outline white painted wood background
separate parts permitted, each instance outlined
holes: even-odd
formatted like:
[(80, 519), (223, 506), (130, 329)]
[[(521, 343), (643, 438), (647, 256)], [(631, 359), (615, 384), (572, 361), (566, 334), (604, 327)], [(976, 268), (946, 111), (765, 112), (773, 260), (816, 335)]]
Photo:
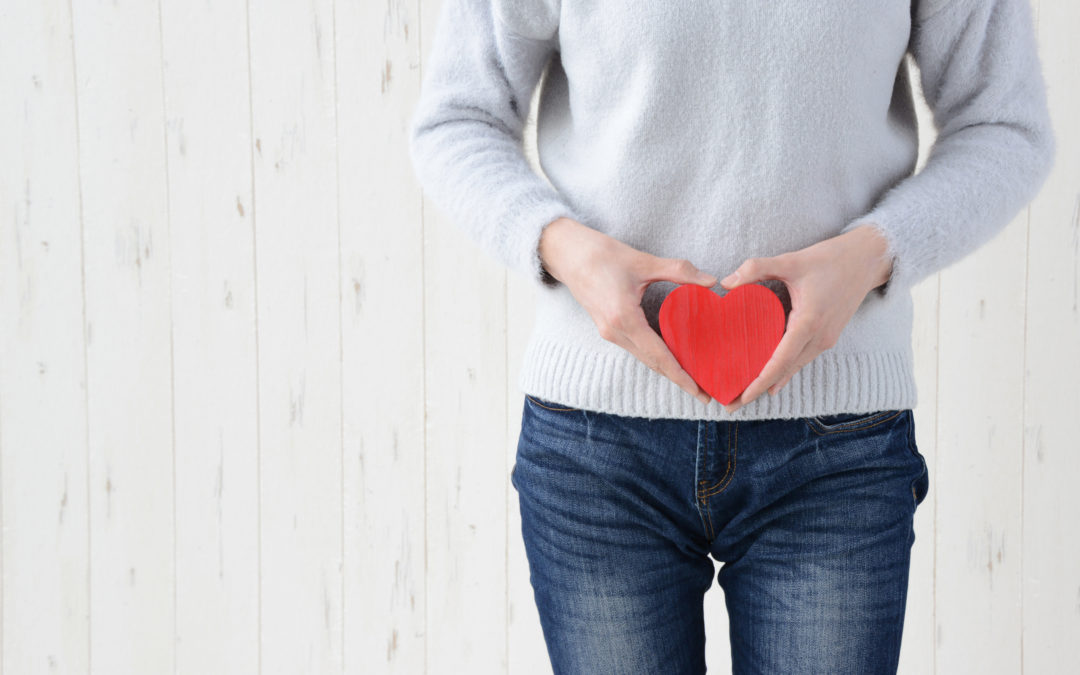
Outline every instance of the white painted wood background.
[[(515, 381), (532, 319), (531, 289), (472, 246), (421, 194), (406, 156), (405, 131), (436, 24), (439, 0), (342, 0), (217, 2), (182, 0), (2, 0), (0, 18), (0, 673), (550, 673), (528, 577), (515, 494), (509, 482), (523, 400)], [(902, 673), (1080, 673), (1080, 122), (1078, 88), (1080, 2), (1033, 0), (1060, 148), (1056, 169), (1038, 198), (989, 245), (917, 287), (918, 446), (929, 460), (932, 486), (917, 515)], [(710, 670), (727, 673), (729, 654), (722, 591), (716, 585), (706, 596)]]

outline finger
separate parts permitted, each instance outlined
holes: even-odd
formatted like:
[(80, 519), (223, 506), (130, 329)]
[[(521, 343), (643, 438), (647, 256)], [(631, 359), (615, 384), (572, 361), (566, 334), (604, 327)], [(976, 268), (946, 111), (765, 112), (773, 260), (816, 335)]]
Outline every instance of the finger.
[(650, 254), (645, 254), (645, 270), (643, 275), (643, 282), (650, 283), (657, 281), (669, 281), (677, 283), (686, 283), (702, 285), (708, 287), (714, 286), (718, 281), (715, 276), (700, 270), (687, 259), (658, 257)]
[(741, 394), (725, 405), (725, 411), (732, 412), (738, 409), (742, 404)]
[[(739, 396), (744, 405), (753, 401), (759, 395), (783, 376), (801, 353), (812, 337), (812, 332), (796, 317), (789, 322), (789, 328), (783, 335), (780, 342), (759, 374)], [(794, 311), (789, 317), (795, 317)]]
[(666, 348), (661, 341), (664, 351), (660, 351), (653, 347), (639, 347), (641, 341), (651, 345), (652, 340), (643, 333), (636, 336), (637, 342), (633, 342), (635, 355), (652, 369), (676, 383), (679, 387), (705, 404), (710, 402), (711, 398), (678, 363)]
[(777, 256), (749, 258), (743, 261), (738, 268), (720, 282), (723, 287), (729, 290), (737, 286), (758, 281), (770, 279), (785, 280), (791, 278), (790, 269), (793, 258), (787, 254), (782, 254)]
[(683, 389), (706, 404), (712, 399), (681, 366), (662, 339), (650, 326), (641, 311), (637, 320), (631, 321), (624, 334), (634, 347), (633, 351), (638, 358), (652, 369), (669, 378)]
[(791, 369), (783, 378), (773, 385), (767, 390), (770, 396), (775, 396), (777, 392), (785, 386), (799, 369)]
[(788, 383), (795, 374), (813, 360), (822, 350), (814, 345), (814, 341), (809, 341), (795, 363), (779, 381), (768, 389), (769, 395), (774, 395), (783, 387)]
[(662, 359), (652, 355), (638, 346), (627, 334), (620, 332), (615, 338), (610, 340), (628, 352), (652, 370), (671, 379), (682, 389), (705, 404), (711, 402), (711, 397), (699, 387), (695, 381), (687, 375), (688, 379), (680, 379), (677, 375), (673, 377), (665, 371)]

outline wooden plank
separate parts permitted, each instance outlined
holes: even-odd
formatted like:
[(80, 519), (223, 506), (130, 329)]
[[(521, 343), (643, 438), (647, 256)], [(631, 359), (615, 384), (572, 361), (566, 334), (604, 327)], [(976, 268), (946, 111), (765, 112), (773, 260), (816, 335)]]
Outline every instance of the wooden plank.
[(343, 670), (342, 432), (339, 231), (337, 204), (336, 129), (333, 10), (330, 0), (308, 3), (250, 2), (249, 23), (254, 151), (255, 240), (260, 464), (260, 523), (261, 673), (337, 673)]
[(1080, 2), (1038, 2), (1037, 22), (1042, 60), (1058, 147), (1055, 169), (1029, 210), (1023, 425), (1023, 588), (1022, 609), (1023, 625), (1022, 666), (1025, 673), (1061, 673), (1080, 672), (1080, 546), (1076, 536), (1076, 517), (1080, 512), (1080, 461), (1076, 455), (1080, 430), (1080, 295), (1080, 151), (1080, 97), (1073, 83), (1080, 52), (1076, 35), (1080, 22)]
[(95, 672), (154, 672), (174, 660), (174, 536), (171, 331), (168, 204), (161, 66), (160, 26), (157, 5), (145, 3), (72, 2), (77, 77), (80, 169), (83, 211), (90, 502), (90, 668)]
[(937, 672), (1020, 672), (1021, 463), (1023, 384), (1023, 323), (1025, 296), (1025, 258), (1027, 219), (1022, 213), (983, 247), (941, 272), (939, 389), (936, 458), (937, 482), (944, 487), (938, 498), (936, 652)]
[(1020, 672), (1021, 428), (1018, 412), (1023, 404), (1022, 345), (1024, 304), (1024, 259), (1014, 254), (1025, 249), (1026, 219), (1021, 216), (977, 253), (941, 272), (940, 340), (937, 482), (945, 487), (938, 498), (937, 617), (937, 671)]
[(5, 3), (0, 31), (0, 155), (0, 312), (0, 519), (0, 599), (0, 673), (87, 672), (89, 668), (89, 588), (88, 579), (87, 424), (75, 80), (68, 2), (20, 0)]
[[(176, 514), (176, 671), (190, 673), (258, 673), (259, 641), (259, 548), (256, 335), (250, 111), (246, 14), (244, 4), (193, 4), (177, 0), (162, 1), (163, 71), (167, 134), (173, 335)], [(155, 670), (161, 673), (172, 665), (160, 660)]]
[[(505, 287), (508, 270), (485, 253), (427, 199), (424, 206), (424, 273), (426, 410), (427, 618), (427, 669), (442, 672), (489, 672), (506, 670), (506, 514), (505, 510), (506, 448), (506, 328)], [(430, 52), (441, 4), (430, 0), (421, 6), (421, 41), (423, 58)]]
[[(346, 671), (353, 673), (423, 673), (425, 652), (424, 343), (422, 196), (407, 154), (406, 122), (416, 102), (420, 84), (419, 5), (415, 1), (389, 3), (339, 3), (336, 20), (339, 168), (341, 221), (343, 372), (345, 423), (345, 593)], [(435, 630), (456, 631), (463, 625), (459, 618)], [(431, 312), (446, 314), (445, 308), (433, 307)]]

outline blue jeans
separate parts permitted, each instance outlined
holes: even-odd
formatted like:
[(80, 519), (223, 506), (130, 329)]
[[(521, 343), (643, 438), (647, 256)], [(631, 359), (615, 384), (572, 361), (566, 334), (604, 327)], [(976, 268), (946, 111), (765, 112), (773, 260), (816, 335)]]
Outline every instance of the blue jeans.
[(897, 671), (905, 610), (915, 510), (930, 489), (927, 465), (916, 444), (911, 409), (788, 419), (725, 421), (632, 418), (573, 408), (527, 395), (511, 481), (519, 499), (522, 532), (534, 596), (554, 674), (685, 674), (706, 672), (703, 597), (712, 584), (715, 560), (722, 563), (717, 576), (728, 612), (733, 673), (826, 673), (891, 674)]

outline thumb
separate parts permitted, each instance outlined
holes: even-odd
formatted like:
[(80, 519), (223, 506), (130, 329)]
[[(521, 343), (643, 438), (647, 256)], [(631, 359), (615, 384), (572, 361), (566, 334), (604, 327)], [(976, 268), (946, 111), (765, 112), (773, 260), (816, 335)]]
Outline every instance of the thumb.
[(716, 277), (700, 270), (688, 260), (679, 258), (666, 258), (654, 257), (653, 261), (654, 265), (652, 280), (664, 280), (679, 283), (694, 284), (711, 287), (717, 283)]
[(751, 258), (744, 261), (736, 270), (719, 282), (724, 288), (729, 290), (741, 285), (767, 279), (779, 278), (777, 275), (780, 271), (774, 263), (774, 258)]

